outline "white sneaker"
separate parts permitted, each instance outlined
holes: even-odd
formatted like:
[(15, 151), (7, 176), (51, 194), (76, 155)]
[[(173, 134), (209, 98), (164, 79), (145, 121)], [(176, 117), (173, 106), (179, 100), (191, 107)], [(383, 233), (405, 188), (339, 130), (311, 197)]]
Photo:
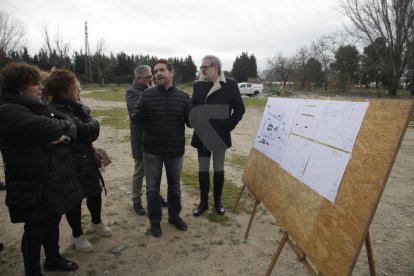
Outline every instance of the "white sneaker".
[(82, 235), (76, 238), (72, 236), (71, 238), (74, 246), (77, 250), (77, 251), (85, 253), (88, 252), (92, 251), (93, 247), (85, 237), (86, 236)]
[(104, 224), (104, 223), (95, 224), (91, 222), (90, 223), (90, 228), (93, 233), (95, 231), (98, 232), (101, 236), (108, 237), (112, 235), (112, 229)]

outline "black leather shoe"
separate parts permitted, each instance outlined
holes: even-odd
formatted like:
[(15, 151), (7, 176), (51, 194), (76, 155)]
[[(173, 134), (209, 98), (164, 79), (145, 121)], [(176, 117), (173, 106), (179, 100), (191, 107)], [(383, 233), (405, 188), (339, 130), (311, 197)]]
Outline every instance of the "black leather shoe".
[(193, 210), (193, 216), (197, 216), (195, 217), (201, 216), (204, 212), (205, 211), (209, 209), (208, 203), (200, 202), (198, 206), (198, 207)]
[(135, 203), (134, 205), (133, 203), (133, 208), (136, 214), (140, 215), (141, 216), (147, 215), (146, 214), (145, 209), (143, 207), (141, 203)]
[(160, 195), (161, 205), (163, 207), (168, 207), (168, 202), (161, 196)]
[(185, 222), (179, 217), (175, 218), (169, 219), (169, 223), (174, 225), (178, 230), (185, 231), (187, 230), (187, 226)]
[(217, 204), (215, 204), (215, 209), (217, 213), (217, 214), (222, 215), (226, 214), (225, 213), (225, 209), (221, 202)]
[(44, 265), (44, 270), (47, 271), (61, 270), (65, 271), (69, 271), (77, 269), (80, 266), (74, 262), (68, 260), (60, 256), (57, 260), (51, 261), (45, 260)]
[(150, 226), (150, 231), (152, 235), (152, 236), (157, 237), (161, 237), (162, 233), (162, 231), (160, 223), (151, 223)]
[(6, 190), (6, 188), (4, 182), (0, 181), (0, 190)]

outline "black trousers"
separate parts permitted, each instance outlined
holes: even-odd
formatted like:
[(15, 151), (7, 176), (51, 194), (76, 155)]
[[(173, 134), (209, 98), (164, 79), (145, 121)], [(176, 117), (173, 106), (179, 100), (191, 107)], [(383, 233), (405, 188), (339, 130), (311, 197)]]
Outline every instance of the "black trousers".
[[(81, 223), (81, 206), (82, 200), (77, 206), (70, 211), (66, 213), (66, 217), (69, 224), (72, 230), (73, 237), (77, 238), (83, 234)], [(101, 194), (88, 197), (86, 202), (89, 211), (90, 211), (92, 223), (97, 224), (101, 223), (101, 211), (102, 199)]]
[(62, 216), (58, 216), (33, 223), (26, 223), (24, 226), (24, 231), (21, 243), (21, 247), (26, 275), (40, 275), (41, 271), (40, 265), (41, 251), (41, 246), (43, 245), (44, 250), (47, 260), (52, 261), (57, 259), (60, 257), (59, 248), (59, 224)]

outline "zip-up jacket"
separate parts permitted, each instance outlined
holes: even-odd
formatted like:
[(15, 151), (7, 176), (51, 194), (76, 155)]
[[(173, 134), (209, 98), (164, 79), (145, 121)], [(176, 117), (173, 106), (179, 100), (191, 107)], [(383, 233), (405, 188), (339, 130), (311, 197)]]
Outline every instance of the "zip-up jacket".
[(192, 107), (190, 99), (187, 93), (179, 89), (174, 85), (167, 90), (161, 86), (152, 87), (142, 92), (137, 104), (134, 107), (130, 118), (132, 122), (139, 124), (143, 124), (143, 152), (162, 155), (170, 157), (178, 157), (184, 155), (185, 137), (185, 125), (189, 126), (188, 119), (189, 113)]

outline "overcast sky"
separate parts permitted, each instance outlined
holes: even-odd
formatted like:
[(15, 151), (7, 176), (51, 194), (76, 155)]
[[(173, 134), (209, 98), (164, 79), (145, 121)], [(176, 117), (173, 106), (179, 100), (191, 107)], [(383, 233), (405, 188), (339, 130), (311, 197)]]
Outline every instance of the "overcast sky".
[(319, 37), (343, 30), (344, 18), (338, 10), (339, 0), (221, 0), (207, 0), (203, 1), (177, 0), (164, 1), (160, 0), (120, 0), (116, 1), (94, 0), (32, 0), (28, 1), (10, 0), (0, 0), (1, 9), (26, 24), (29, 53), (34, 54), (45, 44), (40, 31), (42, 24), (46, 23), (52, 36), (60, 29), (64, 41), (70, 41), (72, 50), (84, 49), (84, 23), (88, 21), (89, 43), (91, 52), (95, 51), (96, 43), (102, 36), (105, 40), (107, 53), (124, 51), (128, 54), (149, 54), (159, 57), (184, 57), (190, 54), (197, 66), (200, 66), (202, 57), (207, 54), (213, 54), (222, 59), (224, 70), (231, 70), (234, 59), (244, 51), (256, 56), (259, 70), (266, 69), (268, 59), (281, 52), (285, 55), (293, 55), (301, 46), (308, 46)]

